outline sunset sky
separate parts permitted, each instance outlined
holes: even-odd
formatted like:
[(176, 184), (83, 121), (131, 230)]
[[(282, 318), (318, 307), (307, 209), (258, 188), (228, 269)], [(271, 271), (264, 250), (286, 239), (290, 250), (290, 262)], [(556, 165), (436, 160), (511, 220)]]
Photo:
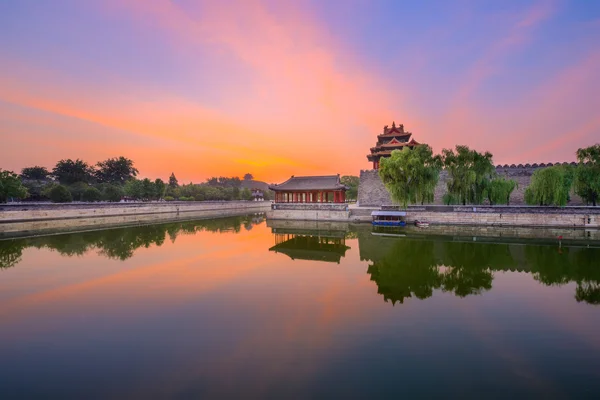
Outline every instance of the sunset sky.
[(511, 163), (573, 161), (576, 148), (600, 142), (600, 0), (564, 1), (483, 1), (315, 0), (311, 1), (83, 0), (1, 0), (0, 9), (0, 168), (17, 171), (35, 164), (51, 168), (59, 158), (81, 158), (91, 163), (121, 155), (133, 159), (142, 177), (167, 178), (173, 171), (181, 182), (200, 182), (211, 176), (241, 176), (248, 171), (264, 182), (279, 182), (295, 174), (354, 174), (371, 167), (365, 157), (385, 124), (403, 123), (419, 142), (429, 143), (436, 151), (459, 144), (493, 152), (495, 163)]

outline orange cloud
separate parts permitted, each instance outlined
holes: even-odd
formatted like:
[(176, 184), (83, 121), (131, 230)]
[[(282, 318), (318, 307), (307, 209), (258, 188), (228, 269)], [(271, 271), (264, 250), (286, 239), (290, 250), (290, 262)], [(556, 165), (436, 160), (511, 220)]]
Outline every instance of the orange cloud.
[[(365, 155), (374, 135), (373, 128), (389, 122), (391, 113), (387, 105), (394, 103), (381, 82), (352, 62), (350, 54), (331, 39), (306, 9), (290, 6), (275, 15), (259, 2), (243, 2), (232, 8), (220, 2), (203, 2), (201, 13), (183, 12), (176, 3), (159, 1), (114, 1), (106, 9), (111, 13), (127, 11), (142, 30), (150, 24), (171, 39), (171, 44), (183, 52), (201, 48), (216, 57), (225, 52), (228, 59), (240, 62), (254, 73), (249, 92), (228, 92), (223, 94), (231, 100), (225, 109), (214, 109), (156, 87), (138, 87), (126, 81), (119, 87), (91, 82), (76, 86), (65, 76), (8, 60), (0, 70), (0, 98), (7, 102), (93, 122), (102, 126), (120, 130), (138, 138), (152, 137), (166, 141), (165, 154), (147, 149), (136, 158), (140, 171), (164, 167), (163, 175), (170, 173), (172, 163), (186, 170), (180, 174), (197, 179), (214, 175), (241, 174), (250, 170), (258, 177), (268, 181), (276, 181), (301, 173), (356, 173), (366, 162)], [(175, 162), (179, 158), (186, 159), (186, 165)]]

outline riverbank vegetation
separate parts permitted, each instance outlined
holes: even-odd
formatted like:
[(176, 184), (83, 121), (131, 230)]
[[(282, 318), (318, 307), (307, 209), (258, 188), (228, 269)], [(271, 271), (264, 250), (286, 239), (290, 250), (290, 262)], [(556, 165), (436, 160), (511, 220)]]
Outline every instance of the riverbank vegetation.
[(396, 150), (393, 151), (390, 158), (382, 158), (379, 171), (379, 174), (387, 188), (393, 200), (405, 207), (410, 203), (415, 204), (421, 204), (433, 202), (434, 196), (434, 191), (439, 179), (439, 173), (443, 164), (440, 155), (434, 156), (431, 147), (427, 145), (416, 146), (413, 151), (406, 146), (402, 151)]
[(243, 180), (238, 177), (213, 177), (200, 184), (191, 183), (180, 185), (173, 172), (166, 183), (161, 179), (138, 178), (139, 171), (134, 167), (134, 161), (124, 157), (117, 157), (98, 162), (93, 166), (82, 160), (65, 159), (58, 161), (51, 171), (41, 166), (24, 167), (19, 175), (11, 171), (0, 171), (0, 202), (11, 200), (48, 201), (63, 203), (75, 201), (94, 202), (98, 201), (117, 202), (123, 200), (144, 201), (173, 200), (190, 201), (219, 200), (250, 200), (254, 198), (251, 189), (255, 190), (255, 195), (260, 193), (266, 201), (273, 197), (266, 183), (253, 180), (252, 174), (246, 173)]
[[(443, 197), (444, 204), (478, 205), (482, 204), (499, 205), (509, 205), (511, 193), (518, 188), (517, 182), (497, 173), (493, 160), (493, 155), (489, 152), (481, 153), (466, 146), (459, 145), (452, 149), (443, 149), (441, 155), (434, 155), (429, 145), (419, 145), (412, 150), (406, 147), (402, 150), (394, 150), (389, 158), (382, 158), (380, 162), (379, 175), (389, 192), (393, 201), (405, 207), (409, 204), (423, 204), (433, 202), (435, 188), (442, 170), (447, 171), (447, 192)], [(551, 206), (566, 206), (574, 192), (588, 204), (596, 206), (600, 195), (600, 144), (577, 150), (578, 165), (574, 167), (567, 165), (557, 165), (536, 170), (532, 176), (530, 185), (525, 190), (525, 200), (528, 205)]]

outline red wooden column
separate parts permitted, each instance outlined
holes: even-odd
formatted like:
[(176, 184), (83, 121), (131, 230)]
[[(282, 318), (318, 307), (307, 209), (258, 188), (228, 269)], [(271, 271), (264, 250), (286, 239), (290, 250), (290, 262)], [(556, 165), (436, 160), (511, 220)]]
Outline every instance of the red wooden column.
[(346, 202), (345, 193), (345, 191), (342, 191), (341, 194), (341, 202), (344, 203)]

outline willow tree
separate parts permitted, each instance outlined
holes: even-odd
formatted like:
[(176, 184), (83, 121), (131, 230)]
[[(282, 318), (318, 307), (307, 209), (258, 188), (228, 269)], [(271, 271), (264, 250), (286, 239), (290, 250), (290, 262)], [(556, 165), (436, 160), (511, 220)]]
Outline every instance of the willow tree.
[(445, 197), (445, 203), (477, 204), (481, 204), (486, 197), (488, 187), (491, 180), (495, 174), (495, 168), (492, 161), (492, 154), (488, 152), (482, 154), (463, 145), (456, 145), (456, 152), (450, 149), (444, 149), (442, 152), (443, 164), (449, 175), (449, 179), (447, 185), (448, 193)]
[(434, 201), (434, 192), (439, 178), (439, 174), (442, 165), (440, 156), (433, 156), (432, 148), (427, 145), (420, 145), (411, 150), (407, 146), (402, 150), (393, 150), (390, 158), (382, 158), (380, 162), (379, 175), (389, 192), (393, 201), (405, 207), (410, 203), (415, 204), (422, 204)]
[(577, 158), (579, 162), (576, 173), (574, 186), (575, 192), (578, 195), (589, 204), (596, 206), (600, 197), (600, 144), (598, 144), (586, 148), (582, 148), (577, 151)]
[(514, 190), (517, 186), (517, 182), (513, 180), (507, 179), (504, 177), (496, 177), (490, 181), (487, 190), (487, 197), (489, 201), (490, 205), (504, 204), (508, 205), (510, 201), (510, 196)]
[(570, 192), (573, 184), (574, 170), (569, 166), (558, 165), (537, 170), (533, 173), (530, 184), (525, 191), (525, 202), (530, 205), (549, 206), (547, 205), (560, 206), (565, 206), (570, 199)]

